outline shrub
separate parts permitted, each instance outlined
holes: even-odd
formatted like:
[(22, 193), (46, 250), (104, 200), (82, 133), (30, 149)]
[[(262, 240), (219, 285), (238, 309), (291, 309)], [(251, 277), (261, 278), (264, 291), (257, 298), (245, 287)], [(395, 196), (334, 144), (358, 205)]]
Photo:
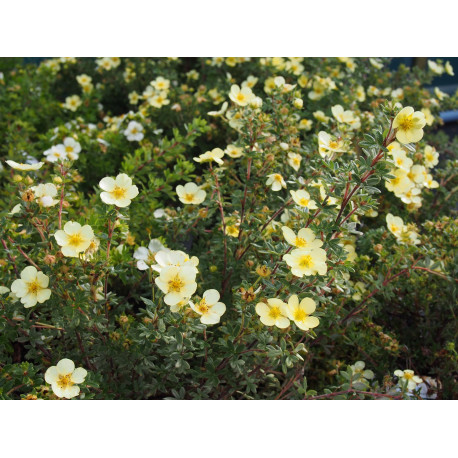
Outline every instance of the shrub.
[(440, 110), (456, 107), (457, 97), (426, 90), (438, 68), (453, 73), (449, 65), (439, 61), (425, 71), (403, 66), (390, 71), (388, 59), (316, 58), (82, 59), (65, 58), (46, 60), (37, 67), (8, 60), (2, 66), (0, 118), (2, 173), (0, 192), (1, 283), (0, 350), (0, 398), (70, 398), (101, 399), (251, 399), (456, 398), (456, 273), (456, 152), (457, 142), (438, 129)]

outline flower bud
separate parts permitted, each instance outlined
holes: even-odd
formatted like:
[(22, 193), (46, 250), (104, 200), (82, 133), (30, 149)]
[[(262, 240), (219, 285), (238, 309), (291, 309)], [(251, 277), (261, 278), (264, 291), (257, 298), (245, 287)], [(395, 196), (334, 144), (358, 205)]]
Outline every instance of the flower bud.
[(299, 98), (296, 98), (293, 103), (293, 104), (295, 108), (300, 109), (303, 107), (303, 100)]

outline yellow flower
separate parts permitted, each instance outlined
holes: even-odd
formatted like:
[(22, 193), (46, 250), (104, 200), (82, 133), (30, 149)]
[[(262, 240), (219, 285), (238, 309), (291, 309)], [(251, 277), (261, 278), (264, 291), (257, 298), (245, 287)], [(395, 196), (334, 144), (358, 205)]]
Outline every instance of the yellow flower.
[(176, 188), (176, 192), (178, 196), (180, 201), (185, 204), (193, 204), (197, 205), (201, 203), (205, 200), (206, 194), (207, 193), (194, 183), (190, 182), (185, 185), (186, 186), (178, 185)]
[(260, 316), (260, 320), (264, 325), (269, 326), (276, 326), (282, 329), (286, 328), (290, 325), (290, 321), (287, 317), (287, 306), (281, 299), (272, 298), (267, 300), (267, 304), (263, 302), (259, 302), (256, 306), (256, 313)]
[(297, 237), (293, 230), (286, 226), (283, 226), (282, 229), (285, 240), (291, 245), (298, 248), (310, 249), (319, 248), (324, 244), (321, 240), (317, 239), (313, 231), (309, 228), (304, 228), (300, 229), (297, 235)]
[(210, 162), (214, 161), (218, 163), (219, 165), (223, 165), (224, 163), (225, 162), (221, 159), (224, 155), (224, 151), (219, 148), (214, 148), (213, 150), (205, 152), (197, 157), (194, 157), (194, 161), (201, 163), (206, 162)]
[(230, 236), (233, 237), (237, 238), (239, 235), (240, 231), (238, 226), (234, 224), (232, 225), (227, 225), (226, 227), (226, 231), (225, 233)]
[(197, 288), (197, 283), (195, 282), (196, 272), (196, 268), (193, 266), (188, 266), (166, 266), (161, 268), (160, 276), (155, 279), (156, 285), (165, 293), (164, 300), (166, 304), (171, 306), (175, 305), (184, 299), (192, 296)]
[(276, 174), (272, 174), (268, 175), (268, 180), (267, 178), (266, 184), (267, 186), (271, 186), (272, 191), (279, 191), (283, 188), (286, 188), (286, 184), (281, 174), (275, 173)]
[(37, 303), (42, 303), (49, 299), (51, 295), (51, 290), (47, 288), (49, 283), (49, 277), (39, 271), (33, 266), (26, 266), (21, 273), (21, 278), (14, 281), (11, 286), (11, 290), (21, 301), (26, 309), (36, 305)]
[(250, 87), (246, 86), (241, 89), (238, 85), (232, 85), (229, 93), (229, 97), (233, 102), (242, 107), (246, 106), (250, 103), (254, 96), (253, 92), (251, 91)]
[(385, 183), (388, 190), (394, 192), (397, 196), (406, 192), (411, 189), (415, 184), (409, 179), (408, 174), (409, 173), (402, 169), (397, 169), (390, 171), (390, 175), (393, 175), (395, 178), (386, 181)]
[(402, 219), (399, 217), (394, 216), (390, 213), (388, 213), (386, 217), (386, 220), (387, 226), (390, 232), (398, 238), (405, 229), (405, 227)]
[(290, 152), (289, 154), (288, 152), (288, 157), (287, 161), (290, 166), (295, 170), (298, 171), (300, 167), (300, 165), (302, 158), (300, 154)]
[(11, 167), (16, 170), (27, 171), (32, 171), (40, 169), (44, 164), (43, 162), (39, 162), (34, 164), (28, 164), (18, 163), (14, 161), (10, 160), (6, 160), (5, 162)]
[(161, 91), (166, 91), (168, 90), (170, 86), (170, 82), (169, 80), (164, 78), (161, 76), (160, 76), (150, 83), (156, 90)]
[(421, 112), (414, 112), (413, 107), (405, 107), (395, 116), (393, 123), (393, 128), (397, 129), (396, 133), (396, 137), (399, 142), (404, 144), (413, 142), (417, 142), (421, 140), (424, 133), (423, 128), (426, 124), (425, 115)]
[(195, 304), (191, 301), (189, 303), (190, 307), (197, 313), (201, 316), (200, 321), (204, 324), (210, 325), (211, 324), (215, 324), (219, 322), (221, 317), (226, 311), (226, 307), (224, 303), (218, 302), (220, 298), (220, 295), (218, 291), (214, 289), (206, 290), (203, 297), (199, 303)]
[(310, 298), (305, 298), (299, 303), (298, 295), (292, 295), (289, 299), (286, 307), (288, 318), (293, 321), (301, 330), (307, 331), (318, 326), (319, 324), (319, 319), (311, 315), (316, 309), (316, 305), (315, 301)]
[(65, 358), (59, 361), (56, 366), (52, 366), (48, 368), (45, 374), (45, 381), (50, 384), (55, 395), (61, 398), (65, 398), (69, 399), (78, 396), (80, 392), (80, 388), (76, 385), (84, 382), (87, 372), (84, 368), (79, 368), (75, 369), (75, 365), (73, 361)]
[(47, 183), (45, 184), (41, 184), (35, 187), (30, 188), (34, 191), (35, 198), (41, 206), (46, 207), (50, 207), (56, 205), (60, 200), (53, 199), (57, 194), (57, 190), (56, 186), (52, 183)]
[(422, 108), (421, 111), (424, 115), (425, 117), (426, 123), (428, 126), (432, 126), (434, 122), (434, 118), (435, 119), (431, 112), (429, 108)]
[(396, 370), (393, 374), (399, 378), (399, 385), (404, 386), (406, 387), (408, 391), (412, 391), (416, 388), (418, 384), (422, 383), (423, 380), (419, 377), (414, 374), (414, 371), (406, 369), (407, 370), (401, 371), (403, 370)]
[(343, 139), (337, 139), (333, 137), (325, 131), (320, 131), (318, 135), (319, 152), (322, 157), (331, 156), (335, 152), (345, 152), (346, 150)]
[(64, 108), (74, 112), (81, 106), (82, 102), (80, 97), (77, 95), (72, 95), (74, 96), (70, 96), (65, 99), (65, 103), (63, 105)]
[(92, 240), (94, 239), (94, 234), (92, 228), (88, 225), (81, 226), (78, 222), (69, 221), (65, 225), (63, 230), (58, 230), (54, 235), (57, 242), (61, 247), (62, 255), (69, 257), (78, 257), (80, 253), (84, 252), (90, 245)]
[(284, 255), (283, 258), (287, 264), (291, 269), (292, 274), (298, 277), (308, 276), (317, 274), (322, 275), (326, 274), (327, 270), (326, 259), (326, 251), (320, 248), (306, 249), (295, 249), (289, 254)]
[(412, 166), (413, 165), (413, 161), (409, 158), (407, 157), (406, 152), (402, 149), (394, 149), (389, 153), (391, 153), (393, 160), (394, 163), (397, 168), (400, 168), (408, 172)]
[(292, 197), (296, 204), (302, 207), (309, 209), (318, 209), (314, 200), (311, 200), (310, 195), (307, 191), (303, 190), (300, 190), (296, 191), (290, 191)]
[(224, 151), (225, 154), (233, 158), (238, 158), (244, 155), (242, 148), (236, 146), (232, 144), (231, 144), (227, 146), (227, 147)]
[(138, 189), (136, 185), (132, 185), (132, 179), (123, 173), (118, 175), (115, 179), (108, 177), (103, 178), (99, 183), (100, 188), (104, 191), (100, 195), (102, 201), (109, 205), (115, 205), (118, 207), (126, 207), (130, 205), (132, 199), (138, 195)]
[(165, 105), (169, 105), (170, 101), (167, 97), (167, 92), (163, 91), (160, 92), (155, 94), (147, 99), (149, 104), (154, 107), (156, 108), (160, 108)]

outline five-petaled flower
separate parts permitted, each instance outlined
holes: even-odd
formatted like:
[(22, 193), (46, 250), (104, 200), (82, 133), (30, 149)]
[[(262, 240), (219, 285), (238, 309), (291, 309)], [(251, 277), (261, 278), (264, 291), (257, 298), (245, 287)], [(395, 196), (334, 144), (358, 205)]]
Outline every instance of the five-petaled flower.
[(124, 173), (120, 173), (115, 179), (111, 177), (106, 177), (99, 181), (99, 186), (103, 191), (100, 195), (102, 201), (109, 205), (114, 205), (118, 207), (126, 207), (130, 205), (132, 199), (136, 197), (139, 193), (137, 186), (132, 184), (132, 179)]
[(419, 142), (423, 136), (423, 128), (426, 124), (425, 114), (418, 111), (416, 113), (412, 107), (405, 107), (394, 118), (392, 127), (396, 130), (396, 137), (399, 142), (405, 144)]
[(282, 300), (275, 298), (267, 299), (267, 304), (264, 302), (259, 302), (256, 306), (256, 313), (260, 316), (260, 320), (264, 325), (269, 326), (276, 326), (281, 329), (286, 328), (291, 324), (288, 318), (287, 306)]
[(319, 319), (314, 316), (311, 316), (316, 309), (316, 304), (314, 300), (310, 298), (303, 298), (300, 303), (297, 295), (292, 295), (289, 299), (286, 308), (288, 318), (293, 321), (301, 330), (308, 331), (309, 329), (317, 327), (319, 324)]
[(183, 185), (178, 185), (176, 188), (176, 192), (180, 201), (184, 204), (192, 204), (197, 205), (203, 202), (206, 196), (206, 192), (203, 190), (196, 184), (192, 182), (190, 182)]
[(195, 304), (191, 301), (189, 302), (190, 308), (200, 315), (200, 319), (201, 323), (209, 325), (219, 323), (221, 316), (226, 312), (226, 305), (219, 301), (220, 297), (220, 293), (214, 289), (209, 290), (205, 291), (201, 300)]
[(11, 286), (11, 290), (20, 300), (24, 305), (25, 308), (29, 308), (34, 306), (38, 303), (42, 303), (49, 299), (51, 295), (51, 290), (47, 288), (49, 284), (49, 277), (39, 271), (33, 266), (28, 266), (23, 269), (20, 275), (21, 278), (14, 281)]
[(90, 245), (92, 240), (94, 239), (94, 234), (91, 226), (87, 225), (82, 226), (77, 222), (69, 221), (64, 226), (63, 230), (58, 230), (54, 235), (57, 242), (61, 247), (62, 255), (69, 257), (78, 257), (80, 253), (84, 252)]
[(87, 371), (82, 367), (75, 369), (75, 365), (72, 360), (65, 358), (58, 362), (56, 366), (52, 366), (48, 368), (45, 374), (45, 381), (52, 386), (51, 387), (55, 395), (60, 398), (70, 399), (79, 395), (80, 391), (78, 384), (83, 383), (87, 375)]

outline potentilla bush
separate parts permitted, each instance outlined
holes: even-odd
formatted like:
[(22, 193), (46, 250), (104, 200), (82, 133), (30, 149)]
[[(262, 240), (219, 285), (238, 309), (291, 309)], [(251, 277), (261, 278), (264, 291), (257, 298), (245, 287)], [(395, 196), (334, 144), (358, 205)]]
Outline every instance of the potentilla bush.
[(457, 141), (439, 130), (439, 111), (456, 107), (457, 96), (427, 89), (436, 74), (454, 72), (448, 62), (429, 61), (427, 69), (389, 68), (389, 59), (361, 58), (263, 58), (136, 59), (108, 57), (93, 59), (59, 58), (24, 67), (20, 61), (3, 61), (0, 83), (1, 180), (0, 193), (1, 284), (0, 289), (0, 398), (11, 399), (427, 399), (456, 397), (457, 354), (456, 349), (456, 159)]

